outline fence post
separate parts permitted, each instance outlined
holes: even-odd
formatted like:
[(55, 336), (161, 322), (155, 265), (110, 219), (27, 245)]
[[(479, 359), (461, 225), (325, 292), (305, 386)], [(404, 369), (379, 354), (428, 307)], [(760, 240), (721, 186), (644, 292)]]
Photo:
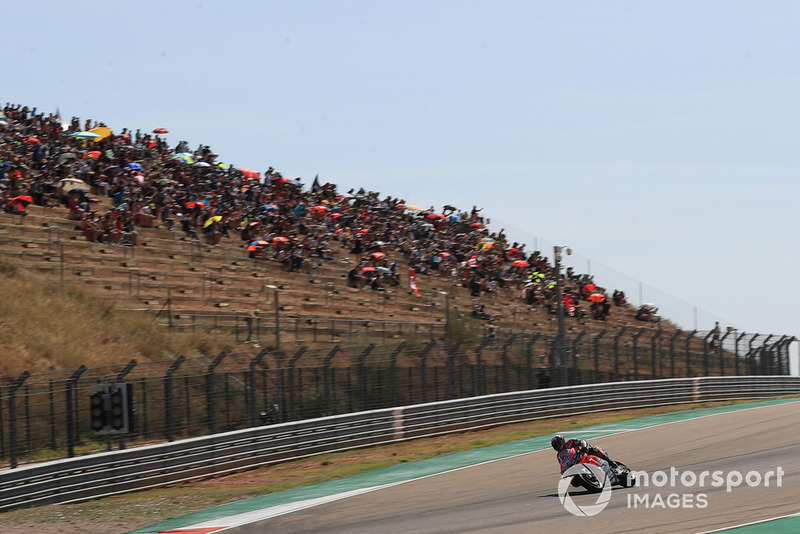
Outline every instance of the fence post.
[(719, 360), (719, 364), (720, 376), (725, 376), (724, 359), (724, 353), (723, 348), (725, 340), (732, 332), (732, 330), (728, 330), (721, 338), (719, 344), (716, 348), (718, 352)]
[(715, 330), (711, 330), (703, 339), (703, 360), (704, 376), (709, 376), (709, 356), (708, 352), (709, 346), (709, 339), (715, 334)]
[(614, 352), (614, 379), (619, 381), (619, 341), (626, 331), (628, 327), (622, 327), (619, 332), (615, 335), (614, 340), (614, 344), (613, 348)]
[[(490, 342), (492, 338), (483, 338), (476, 350), (476, 356), (477, 382), (478, 388), (477, 395), (484, 395), (486, 390), (485, 383), (485, 373), (482, 361), (482, 354), (483, 350)], [(451, 399), (455, 397), (447, 397)]]
[(689, 333), (685, 342), (685, 347), (686, 369), (686, 374), (687, 378), (692, 376), (691, 369), (690, 343), (692, 339), (698, 331), (696, 329)]
[(670, 339), (670, 378), (675, 378), (675, 343), (678, 337), (683, 333), (679, 328), (673, 335)]
[(738, 376), (740, 375), (740, 363), (739, 344), (742, 339), (747, 335), (746, 332), (742, 332), (739, 336), (736, 337), (735, 342), (735, 375)]
[(167, 434), (166, 438), (170, 442), (174, 441), (175, 437), (174, 427), (175, 425), (174, 400), (173, 377), (179, 366), (186, 360), (186, 356), (180, 355), (168, 369), (164, 378), (165, 415), (166, 420)]
[(80, 376), (88, 369), (82, 364), (71, 376), (67, 382), (66, 394), (67, 428), (67, 437), (68, 457), (71, 458), (75, 456), (74, 447), (77, 441), (77, 424), (74, 417), (74, 405), (73, 401), (75, 385)]
[(632, 336), (633, 344), (633, 352), (634, 374), (634, 380), (639, 380), (638, 363), (639, 356), (638, 351), (638, 338), (647, 331), (644, 329), (640, 329)]
[(248, 380), (248, 391), (247, 398), (248, 404), (247, 409), (250, 426), (253, 427), (257, 425), (256, 416), (257, 411), (255, 394), (256, 390), (256, 367), (262, 360), (269, 351), (270, 350), (266, 348), (261, 350), (255, 358), (249, 363)]
[[(651, 379), (655, 379), (663, 376), (663, 361), (661, 357), (661, 350), (658, 350), (659, 357), (658, 359), (661, 363), (661, 365), (657, 365), (657, 359), (656, 355), (657, 349), (657, 342), (660, 338), (663, 332), (661, 329), (661, 324), (659, 323), (659, 328), (656, 332), (651, 339), (651, 348), (652, 368)], [(659, 369), (662, 372), (658, 373)]]
[(455, 356), (464, 340), (458, 340), (454, 345), (450, 342), (446, 342), (446, 349), (447, 353), (446, 358), (447, 374), (446, 381), (446, 398), (451, 399), (456, 397), (456, 392), (455, 383), (456, 379), (455, 366)]
[(503, 392), (507, 392), (510, 391), (509, 364), (508, 354), (508, 350), (509, 346), (513, 344), (517, 336), (512, 334), (504, 344), (502, 349), (503, 381)]
[(331, 362), (334, 357), (341, 349), (339, 345), (336, 345), (324, 359), (323, 362), (323, 371), (325, 387), (325, 397), (326, 415), (332, 415), (331, 404), (333, 384), (331, 373)]
[(599, 383), (601, 380), (599, 365), (599, 361), (600, 343), (602, 339), (610, 330), (603, 330), (595, 337), (593, 341), (594, 345), (594, 383)]
[(768, 349), (770, 340), (775, 336), (771, 333), (765, 340), (762, 344), (758, 363), (760, 368), (758, 370), (759, 374), (763, 375), (767, 374), (765, 367), (765, 360), (766, 352)]
[(397, 375), (397, 360), (399, 353), (403, 351), (407, 345), (407, 342), (403, 341), (392, 353), (390, 359), (390, 376), (391, 390), (392, 406), (398, 406), (399, 402), (398, 380)]
[(297, 352), (290, 360), (288, 364), (289, 384), (289, 420), (291, 421), (296, 419), (296, 389), (294, 373), (295, 364), (302, 356), (308, 350), (307, 347), (301, 347)]
[(531, 339), (528, 341), (526, 349), (526, 359), (528, 379), (528, 385), (529, 389), (535, 389), (534, 382), (533, 359), (533, 348), (536, 342), (541, 335), (541, 333), (537, 333), (532, 335)]
[(572, 381), (573, 385), (580, 385), (583, 381), (581, 377), (579, 366), (579, 361), (578, 346), (582, 338), (586, 334), (585, 330), (578, 333), (573, 341), (572, 346), (572, 350), (573, 372), (575, 377)]
[(431, 349), (437, 344), (437, 340), (430, 340), (420, 355), (421, 379), (421, 384), (422, 392), (421, 399), (423, 403), (427, 402), (428, 379), (427, 374), (427, 356)]
[(18, 464), (18, 454), (17, 431), (18, 424), (16, 412), (16, 393), (18, 388), (31, 376), (30, 372), (26, 370), (18, 378), (15, 383), (9, 387), (9, 416), (10, 422), (9, 432), (11, 469), (16, 468)]
[(367, 377), (365, 361), (370, 352), (374, 349), (375, 345), (371, 343), (362, 353), (358, 358), (358, 370), (359, 390), (359, 394), (361, 410), (368, 410), (367, 401)]
[(209, 433), (213, 434), (217, 432), (216, 417), (215, 381), (215, 369), (228, 354), (225, 352), (221, 352), (209, 366), (207, 372), (207, 377), (206, 381), (207, 387), (206, 395), (207, 399), (207, 414)]
[[(132, 359), (123, 369), (118, 375), (116, 379), (116, 383), (121, 383), (124, 381), (125, 377), (138, 363), (135, 359)], [(118, 443), (120, 451), (125, 448), (124, 435), (120, 435)], [(132, 421), (131, 424), (135, 426), (135, 422)], [(133, 402), (133, 399), (130, 399), (130, 402)]]

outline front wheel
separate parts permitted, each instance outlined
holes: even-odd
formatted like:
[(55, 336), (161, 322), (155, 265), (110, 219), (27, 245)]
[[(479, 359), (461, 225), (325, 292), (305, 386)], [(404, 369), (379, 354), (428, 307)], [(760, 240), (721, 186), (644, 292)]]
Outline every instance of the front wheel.
[(614, 468), (614, 471), (618, 481), (619, 485), (626, 488), (635, 486), (635, 479), (632, 475), (630, 469), (625, 465), (616, 461)]
[(599, 493), (603, 490), (603, 486), (600, 482), (594, 475), (586, 473), (575, 476), (581, 486), (591, 493)]

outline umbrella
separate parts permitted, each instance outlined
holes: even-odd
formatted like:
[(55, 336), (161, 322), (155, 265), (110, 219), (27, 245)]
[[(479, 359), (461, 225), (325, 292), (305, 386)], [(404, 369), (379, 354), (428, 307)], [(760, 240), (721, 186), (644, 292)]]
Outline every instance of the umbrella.
[(97, 139), (101, 137), (99, 134), (89, 131), (80, 131), (69, 135), (71, 137), (81, 139)]
[(193, 167), (211, 167), (211, 164), (207, 162), (203, 161), (201, 161), (194, 163)]
[(417, 205), (406, 205), (405, 208), (406, 210), (415, 211), (425, 211), (425, 208), (422, 207)]
[(513, 266), (522, 267), (528, 267), (529, 265), (530, 264), (526, 261), (522, 260), (517, 260), (513, 262), (512, 263)]
[(205, 228), (216, 222), (218, 222), (222, 220), (222, 216), (218, 215), (217, 216), (213, 216), (206, 220), (203, 226)]
[(475, 222), (477, 223), (474, 223), (470, 224), (470, 227), (481, 229), (485, 228), (485, 225)]
[(486, 242), (481, 244), (480, 245), (481, 249), (486, 250), (493, 248), (495, 244), (494, 242)]
[(93, 159), (98, 157), (103, 154), (102, 153), (101, 151), (89, 151), (91, 152), (87, 152), (84, 156), (84, 159)]
[(368, 267), (363, 267), (361, 271), (364, 272), (374, 272), (378, 270), (374, 267), (366, 266)]
[(169, 133), (168, 130), (162, 127), (158, 127), (153, 130), (153, 133), (158, 134), (165, 134)]
[(378, 251), (372, 253), (369, 255), (376, 259), (385, 257), (386, 255), (385, 253)]
[(595, 303), (603, 302), (606, 300), (606, 296), (602, 293), (598, 292), (593, 292), (587, 299), (591, 302), (597, 302)]
[(271, 244), (267, 240), (263, 240), (256, 240), (249, 243), (249, 246), (267, 246)]
[(171, 157), (170, 159), (176, 161), (180, 161), (187, 164), (193, 164), (194, 162), (193, 158), (189, 154), (185, 153), (179, 153), (181, 154), (176, 154)]
[(30, 144), (40, 144), (41, 142), (39, 138), (34, 136), (29, 136), (26, 140), (27, 143)]
[(381, 273), (384, 274), (391, 274), (391, 269), (390, 269), (386, 267), (377, 267), (376, 270)]
[(106, 127), (97, 127), (89, 130), (89, 132), (97, 134), (99, 136), (96, 140), (104, 139), (112, 135), (112, 133), (110, 129)]
[(129, 163), (124, 167), (126, 168), (134, 170), (139, 170), (143, 169), (141, 164), (136, 162), (131, 162), (133, 163)]
[(202, 201), (192, 201), (194, 202), (189, 202), (184, 205), (189, 209), (193, 209), (197, 208), (200, 209), (205, 208), (205, 203)]
[(432, 219), (445, 219), (445, 216), (442, 214), (429, 214), (425, 216), (427, 217), (425, 218)]
[(312, 213), (316, 213), (323, 212), (328, 210), (327, 206), (318, 205), (311, 208), (310, 212)]
[(78, 155), (73, 152), (67, 152), (59, 155), (57, 161), (57, 165), (63, 165), (67, 160), (76, 159)]
[(260, 175), (257, 171), (250, 169), (245, 168), (241, 168), (239, 169), (246, 178), (251, 179), (257, 180), (260, 179)]
[(279, 236), (273, 238), (273, 242), (289, 242), (290, 240), (289, 238), (281, 236)]
[(33, 200), (31, 196), (18, 196), (11, 199), (7, 205), (6, 209), (9, 211), (14, 207), (18, 205), (23, 209), (27, 207)]
[(440, 256), (445, 257), (450, 257), (451, 255), (451, 253), (447, 252), (444, 252), (440, 253)]
[(59, 180), (58, 183), (66, 187), (68, 185), (75, 184), (79, 184), (88, 185), (83, 180), (76, 178), (66, 178)]
[(90, 186), (84, 182), (85, 183), (75, 183), (64, 186), (64, 191), (67, 193), (71, 193), (77, 191), (87, 192), (90, 190)]

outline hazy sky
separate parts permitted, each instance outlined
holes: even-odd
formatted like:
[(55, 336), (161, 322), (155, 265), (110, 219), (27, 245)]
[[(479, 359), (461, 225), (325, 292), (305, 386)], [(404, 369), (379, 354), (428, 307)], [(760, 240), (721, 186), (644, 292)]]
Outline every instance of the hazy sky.
[(5, 45), (0, 99), (105, 122), (113, 129), (167, 127), (169, 143), (209, 144), (222, 161), (262, 171), (271, 165), (287, 176), (335, 182), (345, 190), (358, 185), (423, 205), (482, 206), (493, 231), (504, 227), (509, 237), (552, 254), (552, 244), (567, 245), (575, 251), (566, 264), (596, 275), (601, 286), (626, 289), (630, 300), (652, 302), (684, 328), (709, 329), (715, 320), (750, 333), (799, 334), (791, 289), (800, 259), (797, 226), (800, 105), (799, 3), (767, 1), (493, 1), (216, 1), (56, 2), (31, 0), (4, 5), (3, 41)]

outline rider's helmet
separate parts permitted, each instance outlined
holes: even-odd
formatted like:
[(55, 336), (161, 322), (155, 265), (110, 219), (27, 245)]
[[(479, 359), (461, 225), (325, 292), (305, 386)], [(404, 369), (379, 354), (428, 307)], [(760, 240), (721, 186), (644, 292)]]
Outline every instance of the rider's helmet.
[(552, 438), (551, 442), (551, 446), (552, 446), (554, 450), (559, 451), (563, 447), (565, 443), (565, 439), (563, 435), (557, 434)]

